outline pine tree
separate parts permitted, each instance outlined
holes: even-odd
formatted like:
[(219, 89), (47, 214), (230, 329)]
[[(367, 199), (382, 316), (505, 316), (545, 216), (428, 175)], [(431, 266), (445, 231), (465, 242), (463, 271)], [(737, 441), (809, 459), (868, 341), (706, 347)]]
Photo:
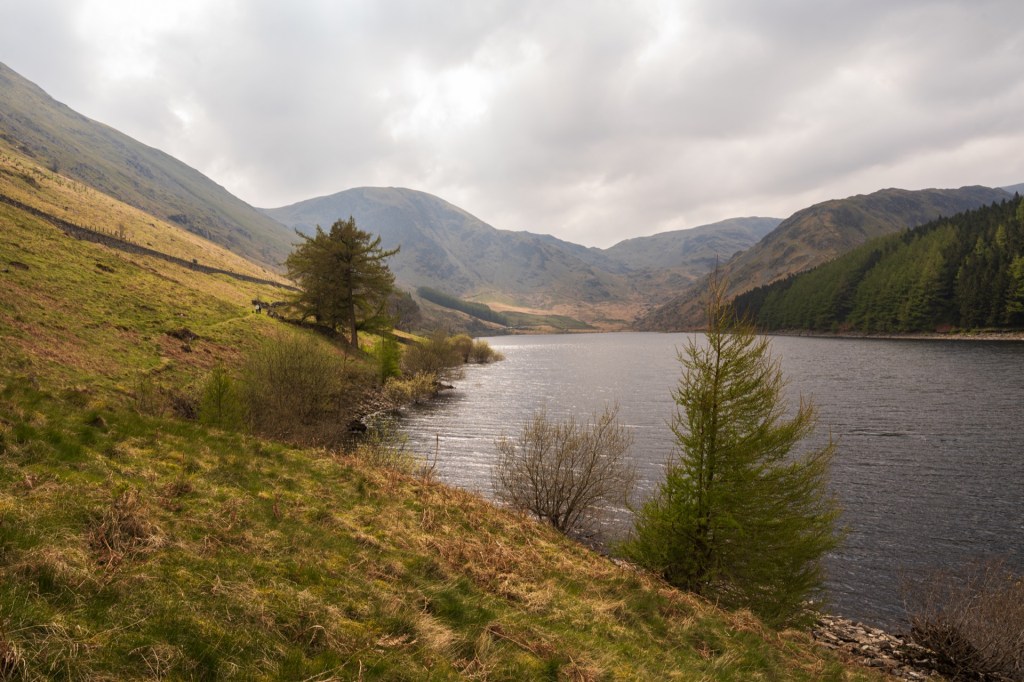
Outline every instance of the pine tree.
[(839, 511), (826, 489), (826, 478), (834, 450), (833, 443), (794, 457), (792, 448), (813, 430), (816, 412), (810, 402), (801, 401), (794, 415), (787, 417), (782, 392), (785, 383), (778, 362), (770, 356), (768, 339), (756, 336), (751, 325), (739, 321), (723, 300), (724, 285), (713, 286), (706, 309), (708, 323), (705, 342), (693, 338), (679, 355), (685, 371), (673, 396), (678, 407), (672, 425), (678, 448), (678, 459), (668, 464), (665, 481), (652, 499), (639, 509), (634, 535), (623, 547), (628, 557), (661, 573), (672, 584), (707, 596), (730, 608), (749, 608), (772, 626), (800, 621), (804, 613), (804, 603), (819, 591), (823, 578), (821, 558), (839, 542), (834, 527)]
[(387, 326), (386, 303), (394, 283), (394, 277), (384, 261), (398, 252), (398, 248), (388, 251), (380, 248), (381, 238), (359, 229), (353, 217), (336, 221), (327, 234), (318, 225), (314, 237), (299, 235), (304, 240), (286, 260), (287, 273), (302, 289), (296, 300), (305, 317), (312, 316), (319, 323), (345, 332), (353, 347), (358, 347), (357, 329), (375, 329)]

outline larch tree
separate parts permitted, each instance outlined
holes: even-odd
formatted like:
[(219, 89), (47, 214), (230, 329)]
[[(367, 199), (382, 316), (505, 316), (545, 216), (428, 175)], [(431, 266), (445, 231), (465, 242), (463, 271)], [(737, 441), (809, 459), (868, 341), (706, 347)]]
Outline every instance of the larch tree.
[(381, 238), (357, 228), (354, 217), (347, 220), (337, 220), (326, 233), (318, 225), (313, 237), (300, 234), (303, 240), (285, 262), (288, 274), (301, 288), (296, 300), (304, 317), (312, 316), (317, 322), (343, 332), (353, 347), (358, 347), (358, 329), (373, 329), (386, 326), (386, 312), (387, 300), (394, 287), (394, 276), (385, 263), (386, 259), (398, 253), (399, 249), (385, 250), (380, 247)]
[(785, 383), (778, 361), (771, 357), (768, 339), (757, 336), (752, 326), (739, 320), (723, 299), (725, 286), (713, 280), (706, 307), (707, 329), (704, 340), (694, 336), (678, 355), (685, 371), (673, 395), (677, 408), (672, 424), (679, 456), (669, 463), (661, 488), (638, 510), (634, 534), (622, 548), (628, 557), (656, 571), (674, 585), (706, 596), (729, 608), (748, 608), (771, 625), (779, 626), (801, 621), (806, 601), (820, 591), (823, 580), (822, 557), (839, 543), (834, 526), (840, 511), (827, 490), (827, 476), (834, 450), (832, 441), (796, 456), (792, 449), (814, 430), (815, 411), (811, 403), (801, 399), (794, 412), (789, 414), (782, 394)]

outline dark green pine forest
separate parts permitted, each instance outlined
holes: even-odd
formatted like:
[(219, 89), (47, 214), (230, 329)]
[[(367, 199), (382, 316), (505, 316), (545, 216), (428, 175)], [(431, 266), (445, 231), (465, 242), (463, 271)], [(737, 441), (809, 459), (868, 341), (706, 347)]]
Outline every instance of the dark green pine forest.
[(738, 313), (749, 316), (763, 330), (801, 330), (872, 333), (1024, 328), (1024, 203), (1018, 194), (1013, 199), (938, 220), (901, 233), (876, 239), (826, 264), (738, 296), (733, 303)]

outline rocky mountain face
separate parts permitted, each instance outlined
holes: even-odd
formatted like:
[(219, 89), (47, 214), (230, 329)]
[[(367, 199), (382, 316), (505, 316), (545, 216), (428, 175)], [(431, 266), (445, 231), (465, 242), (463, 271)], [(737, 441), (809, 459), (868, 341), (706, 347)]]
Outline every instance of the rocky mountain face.
[(714, 267), (716, 254), (723, 263), (739, 252), (748, 249), (777, 227), (782, 222), (779, 218), (747, 217), (730, 219), (695, 228), (665, 232), (650, 236), (625, 240), (603, 251), (607, 257), (634, 270), (653, 270), (661, 268), (678, 269), (686, 268), (707, 271)]
[(409, 189), (368, 187), (348, 190), (336, 194), (266, 211), (269, 216), (304, 233), (311, 233), (318, 224), (326, 230), (337, 219), (353, 216), (360, 227), (382, 237), (382, 247), (402, 249), (388, 261), (398, 282), (407, 287), (430, 286), (460, 297), (506, 298), (535, 306), (548, 306), (560, 301), (577, 301), (590, 304), (627, 299), (631, 289), (624, 276), (597, 266), (579, 257), (564, 242), (527, 233), (498, 230), (463, 210), (433, 195)]
[(666, 302), (691, 286), (718, 264), (727, 262), (730, 258), (753, 246), (780, 224), (781, 219), (775, 218), (748, 217), (731, 219), (691, 229), (673, 231), (623, 241), (604, 251), (605, 255), (632, 271), (631, 280), (646, 293), (648, 306)]
[[(931, 189), (915, 191), (892, 189), (820, 203), (797, 212), (751, 248), (737, 255), (720, 267), (720, 275), (728, 282), (727, 296), (732, 296), (820, 265), (873, 238), (911, 228), (942, 216), (948, 216), (1008, 198), (1007, 191), (977, 186), (954, 189)], [(639, 329), (667, 331), (699, 328), (702, 323), (700, 302), (708, 284), (706, 278), (638, 320)]]
[(294, 234), (196, 170), (163, 152), (145, 145), (105, 125), (85, 117), (52, 98), (40, 88), (0, 63), (0, 142), (51, 170), (78, 180), (112, 197), (162, 219), (167, 220), (251, 260), (277, 269), (291, 250)]
[(660, 290), (673, 292), (678, 280), (690, 282), (709, 270), (717, 254), (725, 257), (756, 242), (772, 223), (773, 219), (741, 219), (724, 224), (630, 240), (605, 250), (569, 243), (548, 235), (498, 230), (463, 210), (435, 196), (410, 189), (364, 187), (265, 211), (269, 216), (304, 233), (311, 233), (317, 225), (327, 229), (337, 219), (352, 216), (361, 227), (381, 236), (385, 248), (402, 247), (389, 263), (399, 283), (407, 288), (429, 286), (463, 298), (575, 315), (586, 321), (625, 326), (649, 298)]

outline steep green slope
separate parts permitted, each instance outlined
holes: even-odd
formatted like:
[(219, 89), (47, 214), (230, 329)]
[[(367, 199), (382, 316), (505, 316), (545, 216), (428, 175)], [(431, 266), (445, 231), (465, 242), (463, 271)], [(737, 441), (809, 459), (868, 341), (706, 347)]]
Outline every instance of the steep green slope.
[[(974, 186), (957, 189), (934, 189), (915, 191), (888, 189), (869, 194), (824, 202), (799, 211), (783, 222), (756, 245), (725, 264), (720, 272), (729, 284), (728, 294), (732, 296), (824, 263), (872, 238), (908, 229), (939, 217), (951, 215), (1010, 197), (1004, 190)], [(701, 324), (700, 300), (706, 288), (706, 281), (702, 281), (679, 296), (652, 311), (639, 321), (638, 328), (652, 330), (694, 329)]]
[(896, 332), (926, 332), (955, 328), (1024, 328), (1024, 203), (1019, 198), (939, 220), (898, 235), (876, 239), (824, 265), (769, 286), (752, 290), (735, 298), (735, 307), (766, 329), (797, 329), (821, 331)]
[(156, 219), (151, 215), (115, 200), (84, 184), (49, 170), (27, 158), (14, 152), (0, 141), (0, 201), (27, 206), (39, 214), (137, 246), (209, 268), (218, 268), (245, 276), (288, 284), (283, 277), (199, 236), (186, 231), (176, 225)]
[[(31, 377), (52, 389), (81, 391), (106, 401), (125, 401), (139, 382), (153, 380), (159, 385), (185, 392), (217, 362), (225, 362), (257, 344), (269, 330), (266, 318), (251, 314), (251, 299), (276, 300), (283, 295), (279, 288), (239, 281), (223, 275), (205, 275), (178, 264), (72, 238), (45, 219), (0, 202), (0, 347), (0, 373), (4, 378)], [(190, 343), (181, 339), (183, 328), (199, 338)], [(207, 262), (216, 262), (217, 254), (212, 252)]]
[(0, 141), (51, 170), (67, 175), (158, 218), (172, 222), (252, 260), (277, 269), (290, 251), (294, 235), (286, 228), (234, 196), (201, 173), (166, 154), (143, 144), (109, 127), (85, 117), (54, 100), (38, 87), (0, 63)]

